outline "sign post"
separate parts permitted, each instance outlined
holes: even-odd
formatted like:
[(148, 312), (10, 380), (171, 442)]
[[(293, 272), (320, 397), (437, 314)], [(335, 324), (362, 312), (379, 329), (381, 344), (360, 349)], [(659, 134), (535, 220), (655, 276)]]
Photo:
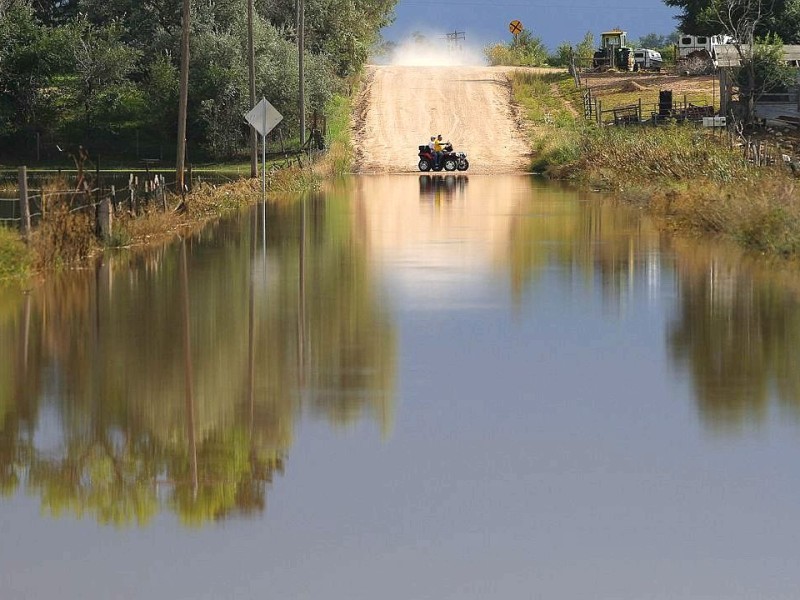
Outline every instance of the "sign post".
[(262, 225), (262, 236), (264, 243), (264, 253), (266, 253), (266, 160), (267, 134), (282, 120), (283, 116), (263, 96), (261, 101), (244, 116), (246, 120), (262, 137), (262, 198), (263, 202)]
[(515, 48), (517, 47), (518, 37), (523, 31), (523, 25), (520, 20), (514, 19), (509, 24), (509, 30), (513, 36), (513, 44)]
[(262, 191), (264, 198), (266, 202), (266, 148), (267, 144), (266, 135), (279, 124), (283, 117), (266, 99), (262, 97), (261, 101), (246, 114), (245, 118), (248, 123), (253, 126), (262, 137)]

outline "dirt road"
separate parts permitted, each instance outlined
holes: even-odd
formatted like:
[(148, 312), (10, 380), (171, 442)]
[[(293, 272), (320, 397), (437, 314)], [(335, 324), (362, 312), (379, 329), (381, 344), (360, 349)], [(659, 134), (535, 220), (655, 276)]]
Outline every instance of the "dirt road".
[(470, 164), (469, 173), (524, 172), (529, 164), (530, 147), (515, 115), (508, 79), (505, 70), (489, 67), (437, 67), (373, 66), (368, 68), (364, 87), (358, 100), (354, 137), (356, 148), (356, 168), (357, 172), (392, 173), (417, 172), (418, 146), (428, 142), (431, 135), (440, 133), (452, 142), (456, 151), (466, 151)]

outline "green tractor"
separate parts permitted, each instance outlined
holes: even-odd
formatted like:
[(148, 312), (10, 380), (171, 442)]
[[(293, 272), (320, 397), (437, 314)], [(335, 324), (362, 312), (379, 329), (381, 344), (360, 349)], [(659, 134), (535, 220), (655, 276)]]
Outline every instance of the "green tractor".
[(633, 71), (635, 62), (633, 49), (627, 45), (627, 33), (619, 29), (615, 29), (610, 31), (601, 33), (601, 47), (594, 53), (593, 60), (593, 69), (600, 71), (605, 71), (611, 69), (616, 69), (622, 71)]

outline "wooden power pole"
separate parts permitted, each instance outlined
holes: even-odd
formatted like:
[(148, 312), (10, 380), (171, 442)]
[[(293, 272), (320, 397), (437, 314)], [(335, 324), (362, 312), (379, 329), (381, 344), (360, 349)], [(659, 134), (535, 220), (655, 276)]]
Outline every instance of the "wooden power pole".
[(304, 40), (305, 36), (304, 27), (304, 0), (297, 0), (297, 16), (298, 38), (299, 76), (299, 107), (300, 129), (300, 139), (301, 149), (304, 144), (306, 127), (305, 124), (305, 97), (304, 74)]
[(184, 192), (184, 179), (186, 148), (186, 129), (188, 96), (189, 62), (190, 18), (191, 10), (190, 0), (183, 0), (182, 9), (181, 67), (180, 74), (180, 90), (178, 124), (176, 166), (176, 191)]
[[(254, 107), (256, 103), (255, 65), (254, 44), (254, 0), (248, 0), (247, 13), (248, 11), (248, 58), (249, 80), (249, 92), (250, 108)], [(256, 178), (258, 174), (257, 167), (257, 155), (258, 151), (257, 142), (257, 133), (252, 124), (249, 129), (250, 137), (250, 150), (251, 178)]]

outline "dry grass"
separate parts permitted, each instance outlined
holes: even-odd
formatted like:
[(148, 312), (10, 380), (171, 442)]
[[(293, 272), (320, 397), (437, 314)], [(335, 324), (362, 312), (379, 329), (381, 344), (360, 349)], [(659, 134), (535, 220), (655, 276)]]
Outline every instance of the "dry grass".
[(43, 215), (38, 226), (34, 228), (30, 240), (30, 246), (33, 256), (33, 264), (36, 269), (49, 269), (62, 267), (82, 261), (98, 247), (94, 230), (94, 210), (86, 196), (82, 193), (68, 192), (69, 186), (64, 178), (54, 177), (42, 184), (42, 193), (45, 199), (41, 201)]

